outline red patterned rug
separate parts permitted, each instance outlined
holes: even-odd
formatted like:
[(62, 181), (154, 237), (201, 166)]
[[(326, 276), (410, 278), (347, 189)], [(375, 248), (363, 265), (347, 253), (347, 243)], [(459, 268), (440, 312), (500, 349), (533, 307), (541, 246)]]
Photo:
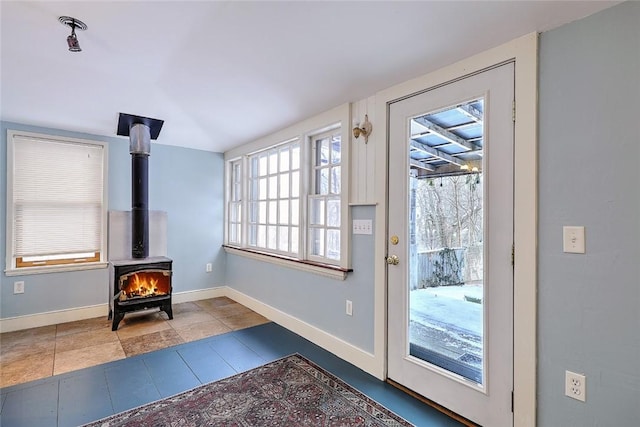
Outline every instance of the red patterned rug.
[(413, 426), (408, 422), (307, 359), (296, 354), (216, 382), (210, 383), (165, 399), (114, 415), (86, 425), (93, 427), (140, 426), (221, 426), (230, 427), (253, 426), (319, 426), (344, 427), (353, 426), (372, 427)]

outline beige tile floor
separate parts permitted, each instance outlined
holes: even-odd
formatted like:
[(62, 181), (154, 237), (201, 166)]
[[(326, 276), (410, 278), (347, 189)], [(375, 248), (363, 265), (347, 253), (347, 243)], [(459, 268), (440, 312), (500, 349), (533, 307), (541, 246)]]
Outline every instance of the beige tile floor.
[(126, 314), (116, 332), (111, 331), (111, 321), (104, 317), (90, 319), (0, 334), (0, 387), (5, 387), (72, 371), (212, 336), (265, 323), (269, 320), (226, 297), (173, 304), (174, 320), (167, 320), (166, 314), (157, 311)]

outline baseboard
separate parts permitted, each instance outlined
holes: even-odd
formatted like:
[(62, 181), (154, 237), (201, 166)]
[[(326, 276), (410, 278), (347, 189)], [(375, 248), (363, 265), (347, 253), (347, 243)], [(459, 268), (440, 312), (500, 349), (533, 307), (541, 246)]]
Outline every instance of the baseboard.
[(374, 355), (363, 350), (343, 340), (301, 320), (236, 290), (226, 286), (226, 296), (260, 314), (272, 321), (301, 336), (348, 362), (369, 373), (377, 377), (379, 376), (379, 362)]
[(220, 286), (218, 287), (190, 291), (180, 292), (174, 292), (172, 295), (172, 303), (176, 304), (180, 303), (196, 301), (206, 299), (222, 297), (227, 296), (227, 286)]
[[(109, 312), (109, 304), (99, 304), (97, 305), (54, 311), (29, 315), (0, 319), (0, 333), (9, 332), (38, 327), (53, 325), (104, 316), (107, 317)], [(227, 286), (199, 290), (180, 292), (176, 292), (172, 294), (172, 303), (181, 303), (226, 296), (227, 292)]]
[(106, 318), (110, 309), (108, 304), (100, 304), (96, 305), (48, 312), (22, 316), (0, 319), (0, 333), (11, 332), (26, 329), (52, 325), (74, 321), (87, 319), (104, 316)]

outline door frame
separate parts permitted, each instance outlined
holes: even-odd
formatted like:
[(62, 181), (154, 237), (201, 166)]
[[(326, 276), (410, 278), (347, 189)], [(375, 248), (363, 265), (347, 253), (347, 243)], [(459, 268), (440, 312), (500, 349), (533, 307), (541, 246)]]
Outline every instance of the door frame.
[(514, 339), (514, 427), (534, 427), (536, 423), (536, 412), (537, 308), (536, 301), (537, 279), (537, 90), (538, 69), (537, 65), (538, 33), (531, 33), (446, 67), (379, 92), (375, 96), (375, 139), (368, 142), (376, 144), (375, 161), (375, 170), (385, 173), (375, 173), (376, 216), (375, 229), (375, 265), (374, 350), (378, 377), (387, 378), (387, 267), (384, 261), (387, 254), (389, 111), (389, 104), (429, 89), (511, 60), (515, 61), (515, 85), (514, 186), (514, 240), (515, 244), (514, 285)]

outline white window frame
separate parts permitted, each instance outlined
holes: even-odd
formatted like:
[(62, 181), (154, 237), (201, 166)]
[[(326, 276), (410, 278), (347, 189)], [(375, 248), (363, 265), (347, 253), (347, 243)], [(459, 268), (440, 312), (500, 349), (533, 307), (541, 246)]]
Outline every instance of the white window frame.
[[(336, 137), (340, 138), (340, 155), (344, 147), (342, 142), (340, 128), (326, 131), (309, 137), (310, 151), (309, 171), (310, 175), (310, 184), (307, 196), (307, 239), (308, 243), (307, 256), (309, 260), (331, 264), (338, 264), (342, 254), (340, 246), (338, 249), (340, 256), (337, 260), (329, 256), (328, 252), (329, 242), (328, 234), (332, 231), (338, 231), (340, 242), (342, 238), (341, 228), (342, 229), (341, 214), (339, 214), (338, 225), (329, 224), (329, 207), (330, 203), (337, 200), (338, 206), (342, 205), (341, 195), (342, 183), (341, 172), (343, 168), (342, 158), (336, 162), (333, 157), (331, 145), (331, 141)], [(321, 153), (318, 149), (318, 142), (329, 139), (328, 156), (326, 164), (319, 161)], [(322, 254), (314, 254), (314, 231), (322, 234)], [(327, 188), (326, 193), (318, 188), (323, 184), (318, 181), (318, 173), (322, 174), (323, 170), (327, 172)], [(339, 191), (335, 192), (334, 176), (331, 172), (336, 169), (340, 171)], [(317, 201), (322, 208), (318, 216), (314, 215), (313, 205)]]
[[(230, 253), (264, 261), (343, 280), (351, 267), (350, 244), (351, 235), (349, 229), (351, 222), (349, 206), (349, 156), (348, 141), (350, 141), (350, 104), (345, 104), (341, 106), (255, 141), (232, 149), (225, 153), (225, 207), (225, 250)], [(298, 253), (293, 253), (277, 250), (253, 247), (249, 245), (248, 217), (249, 213), (249, 158), (257, 153), (263, 152), (297, 140), (300, 147), (300, 158), (299, 231)], [(313, 157), (311, 151), (312, 140), (316, 136), (330, 131), (339, 132), (341, 140), (341, 179), (340, 206), (340, 260), (335, 260), (308, 256), (308, 197), (312, 183), (311, 173)], [(239, 160), (242, 164), (243, 174), (242, 239), (240, 245), (229, 241), (231, 182), (232, 165)]]
[[(7, 216), (6, 231), (6, 264), (5, 275), (12, 276), (56, 272), (105, 268), (107, 265), (107, 210), (108, 180), (108, 145), (102, 142), (89, 140), (13, 130), (8, 129), (7, 134), (7, 189), (6, 212)], [(97, 147), (102, 150), (102, 179), (101, 218), (99, 256), (90, 260), (81, 257), (73, 262), (66, 262), (58, 264), (54, 261), (43, 265), (18, 266), (14, 239), (15, 235), (14, 176), (15, 165), (14, 156), (14, 146), (16, 138), (26, 138), (55, 143), (77, 144)]]
[[(246, 156), (247, 172), (245, 182), (247, 183), (246, 202), (247, 217), (244, 222), (247, 227), (246, 240), (242, 243), (250, 248), (291, 257), (298, 257), (301, 238), (299, 232), (300, 228), (300, 174), (302, 169), (300, 144), (298, 139), (293, 139)], [(292, 246), (290, 237), (294, 228), (298, 235), (297, 241)], [(281, 231), (286, 231), (287, 237), (287, 247), (282, 246)], [(298, 203), (297, 216), (292, 213), (292, 205), (294, 201)], [(286, 166), (283, 165), (283, 152), (288, 152)], [(295, 166), (293, 152), (298, 151), (298, 158)], [(283, 190), (283, 180), (286, 176), (287, 190)], [(297, 190), (297, 195), (291, 194), (295, 183)], [(273, 237), (274, 246), (269, 246)], [(254, 175), (257, 170), (258, 174)]]
[[(227, 178), (229, 182), (229, 194), (227, 198), (227, 216), (228, 220), (226, 230), (227, 230), (226, 239), (231, 244), (241, 244), (244, 235), (243, 220), (243, 197), (244, 190), (243, 188), (244, 182), (243, 175), (245, 170), (242, 159), (236, 159), (229, 162), (229, 174)], [(235, 227), (235, 240), (232, 240), (233, 230)], [(236, 174), (234, 170), (237, 166), (239, 172)]]

